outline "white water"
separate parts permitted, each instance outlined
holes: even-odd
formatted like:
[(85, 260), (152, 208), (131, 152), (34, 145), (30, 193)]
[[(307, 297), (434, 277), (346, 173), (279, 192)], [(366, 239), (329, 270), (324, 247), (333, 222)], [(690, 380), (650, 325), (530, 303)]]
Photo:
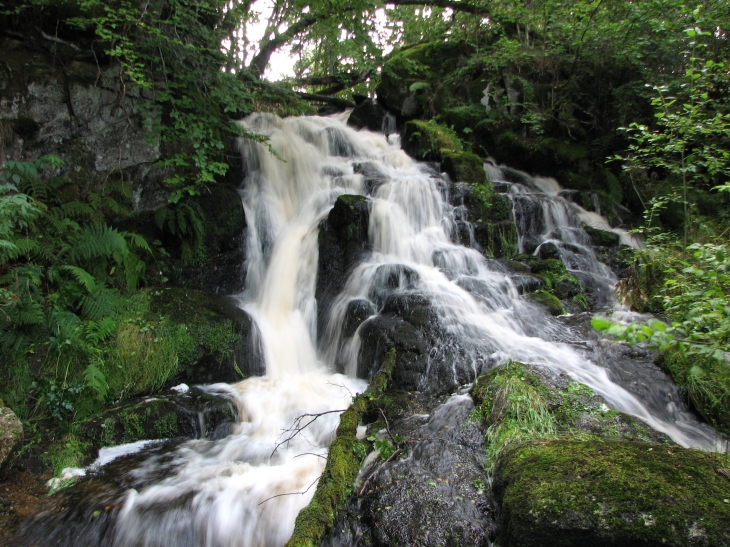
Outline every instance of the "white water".
[[(664, 416), (653, 416), (635, 396), (610, 381), (608, 374), (568, 345), (550, 340), (570, 337), (565, 328), (552, 321), (538, 306), (521, 297), (502, 268), (476, 251), (451, 243), (455, 211), (445, 198), (443, 181), (409, 158), (382, 135), (349, 129), (341, 118), (282, 118), (256, 113), (243, 122), (252, 130), (268, 135), (279, 159), (260, 145), (246, 141), (240, 144), (249, 168), (243, 198), (249, 227), (247, 288), (240, 302), (255, 320), (260, 333), (267, 371), (265, 377), (249, 379), (229, 387), (220, 387), (238, 405), (240, 420), (233, 435), (218, 441), (198, 440), (185, 443), (169, 458), (151, 457), (135, 472), (137, 480), (153, 479), (162, 467), (168, 470), (167, 478), (127, 495), (118, 519), (115, 546), (281, 546), (291, 534), (297, 513), (311, 500), (339, 414), (325, 414), (288, 443), (277, 448), (298, 416), (346, 408), (353, 394), (364, 389), (365, 382), (354, 378), (360, 346), (359, 330), (350, 340), (339, 339), (347, 304), (353, 299), (373, 299), (381, 282), (377, 268), (390, 264), (406, 265), (418, 274), (413, 290), (429, 298), (446, 330), (463, 341), (473, 359), (473, 376), (480, 372), (478, 361), (496, 364), (512, 359), (560, 370), (591, 386), (616, 409), (633, 414), (682, 445), (711, 447), (714, 440)], [(373, 253), (351, 273), (343, 293), (334, 302), (324, 338), (324, 353), (316, 351), (316, 287), (318, 226), (341, 193), (363, 193), (363, 177), (354, 173), (352, 162), (370, 160), (387, 176), (385, 182), (373, 190), (369, 231)], [(561, 230), (575, 220), (567, 214), (550, 229)], [(588, 266), (610, 280), (609, 273), (597, 262)], [(343, 364), (347, 375), (331, 374), (338, 362)], [(543, 179), (544, 191), (557, 191)], [(480, 287), (474, 294), (463, 287)]]

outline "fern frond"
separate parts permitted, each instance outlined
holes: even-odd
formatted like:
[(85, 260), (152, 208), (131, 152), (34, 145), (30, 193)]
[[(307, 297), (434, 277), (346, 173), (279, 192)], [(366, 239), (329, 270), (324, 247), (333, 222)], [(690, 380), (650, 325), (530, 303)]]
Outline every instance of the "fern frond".
[[(71, 250), (69, 256), (71, 261), (78, 264), (82, 261), (90, 261), (102, 257), (108, 257), (113, 256), (116, 252), (121, 257), (128, 253), (127, 245), (123, 236), (115, 229), (103, 224), (84, 226), (73, 240), (74, 246)], [(117, 260), (118, 263), (122, 261)]]
[(107, 339), (114, 333), (118, 325), (118, 322), (112, 318), (107, 316), (95, 321), (89, 321), (86, 327), (86, 340), (93, 345), (97, 345)]
[(146, 239), (141, 235), (137, 233), (131, 232), (122, 232), (122, 234), (129, 242), (133, 248), (137, 248), (148, 252), (149, 253), (153, 253)]
[(112, 314), (119, 307), (119, 300), (118, 296), (113, 290), (106, 288), (97, 288), (94, 292), (82, 298), (82, 302), (81, 309), (82, 317), (88, 320), (98, 321), (104, 317)]
[(59, 208), (64, 215), (71, 218), (88, 216), (92, 216), (96, 210), (89, 205), (78, 201), (63, 203)]
[(93, 363), (87, 366), (83, 373), (84, 377), (85, 385), (96, 392), (101, 400), (105, 397), (109, 389), (105, 374)]
[(91, 293), (95, 290), (96, 286), (96, 281), (94, 277), (82, 268), (76, 266), (68, 265), (64, 265), (60, 268), (71, 273), (78, 282), (87, 289), (88, 292)]

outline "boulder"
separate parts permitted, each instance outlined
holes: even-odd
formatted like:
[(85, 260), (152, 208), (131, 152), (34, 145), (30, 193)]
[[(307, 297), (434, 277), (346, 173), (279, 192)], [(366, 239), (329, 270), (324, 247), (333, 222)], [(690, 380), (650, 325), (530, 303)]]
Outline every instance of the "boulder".
[(318, 239), (319, 255), (317, 279), (315, 294), (317, 302), (318, 337), (323, 336), (333, 300), (343, 289), (350, 271), (370, 250), (370, 243), (368, 239), (368, 230), (370, 214), (370, 206), (367, 197), (355, 195), (341, 195), (336, 201), (327, 218), (320, 223)]
[(4, 406), (2, 400), (0, 400), (0, 468), (12, 455), (20, 446), (23, 440), (23, 427), (20, 421), (15, 414), (10, 408)]
[(367, 98), (355, 107), (348, 118), (347, 125), (360, 129), (365, 128), (373, 131), (386, 133), (387, 129), (395, 130), (392, 128), (388, 128), (386, 120), (388, 113), (384, 107), (376, 101)]

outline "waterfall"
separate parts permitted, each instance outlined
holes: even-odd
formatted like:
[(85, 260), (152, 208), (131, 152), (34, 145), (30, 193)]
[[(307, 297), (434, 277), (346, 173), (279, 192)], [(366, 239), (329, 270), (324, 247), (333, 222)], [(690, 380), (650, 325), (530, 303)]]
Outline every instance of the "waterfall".
[[(364, 391), (367, 381), (356, 378), (363, 354), (363, 330), (383, 309), (389, 295), (398, 293), (430, 302), (441, 332), (458, 342), (469, 380), (489, 368), (512, 359), (561, 371), (591, 387), (618, 410), (632, 414), (684, 446), (713, 447), (713, 435), (686, 422), (673, 409), (649, 408), (635, 395), (611, 381), (608, 372), (573, 345), (577, 335), (519, 292), (505, 266), (453, 241), (454, 226), (463, 211), (449, 203), (449, 184), (432, 168), (414, 161), (383, 135), (347, 127), (343, 117), (280, 118), (267, 114), (253, 114), (242, 122), (250, 130), (268, 136), (268, 147), (251, 141), (239, 142), (247, 173), (241, 192), (248, 223), (247, 287), (237, 298), (258, 326), (267, 374), (212, 388), (226, 394), (239, 408), (239, 420), (232, 434), (220, 440), (191, 440), (166, 451), (159, 448), (138, 454), (131, 469), (114, 494), (118, 509), (100, 544), (118, 547), (145, 546), (282, 546), (291, 535), (296, 515), (311, 500), (338, 422), (338, 411), (347, 407), (355, 393)], [(540, 246), (554, 244), (571, 271), (593, 277), (610, 290), (616, 280), (612, 272), (595, 258), (579, 222), (603, 227), (601, 217), (576, 208), (560, 197), (556, 181), (523, 175), (523, 183), (507, 182), (501, 169), (488, 167), (496, 189), (511, 196), (522, 252), (540, 252)], [(324, 319), (317, 316), (318, 231), (338, 197), (344, 194), (368, 195), (370, 211), (368, 234), (371, 251), (351, 272)], [(356, 302), (366, 302), (370, 316), (351, 333), (342, 333), (348, 308)], [(322, 414), (298, 435), (291, 430), (298, 416)], [(368, 162), (380, 175), (368, 181), (356, 163)], [(462, 372), (453, 369), (453, 382), (459, 385)], [(418, 381), (428, 381), (430, 370)]]

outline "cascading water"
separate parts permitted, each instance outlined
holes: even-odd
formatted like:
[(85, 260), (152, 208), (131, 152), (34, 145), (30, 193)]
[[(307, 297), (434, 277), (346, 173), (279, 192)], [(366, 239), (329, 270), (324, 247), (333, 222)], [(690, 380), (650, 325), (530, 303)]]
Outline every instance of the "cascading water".
[[(667, 408), (648, 408), (634, 395), (611, 381), (606, 370), (595, 364), (578, 348), (570, 345), (578, 336), (518, 293), (504, 266), (452, 241), (458, 211), (448, 202), (448, 186), (438, 174), (414, 161), (381, 134), (347, 128), (343, 118), (284, 118), (256, 113), (242, 122), (251, 130), (268, 136), (276, 157), (260, 144), (242, 140), (247, 175), (242, 192), (249, 230), (247, 287), (239, 302), (257, 323), (267, 374), (229, 386), (214, 386), (237, 404), (241, 421), (225, 439), (189, 441), (170, 449), (158, 447), (130, 458), (125, 479), (92, 503), (117, 506), (110, 518), (87, 535), (86, 545), (143, 546), (281, 546), (291, 534), (295, 517), (311, 498), (339, 417), (336, 411), (347, 407), (354, 393), (364, 390), (365, 381), (354, 378), (363, 360), (363, 329), (379, 315), (389, 294), (400, 293), (429, 302), (443, 335), (459, 342), (466, 376), (452, 364), (451, 384), (465, 384), (487, 368), (511, 359), (559, 370), (592, 387), (616, 409), (633, 414), (684, 446), (713, 447), (714, 435)], [(571, 270), (598, 278), (609, 288), (615, 281), (612, 273), (595, 258), (582, 235), (575, 212), (557, 196), (558, 188), (540, 188), (546, 182), (533, 178), (526, 184), (504, 185), (512, 197), (523, 250), (533, 251), (546, 242), (554, 242)], [(368, 235), (372, 251), (352, 269), (341, 293), (333, 301), (318, 338), (316, 289), (318, 262), (318, 227), (342, 194), (369, 194), (370, 208)], [(352, 302), (364, 302), (372, 315), (352, 333), (341, 332)], [(296, 436), (287, 431), (301, 414), (323, 414)], [(530, 200), (539, 202), (542, 212), (540, 224), (520, 210)], [(368, 162), (379, 174), (367, 182), (356, 163)], [(430, 366), (417, 380), (425, 392), (432, 371)], [(494, 169), (490, 173), (497, 189), (503, 173)], [(46, 531), (45, 540), (62, 537)]]

